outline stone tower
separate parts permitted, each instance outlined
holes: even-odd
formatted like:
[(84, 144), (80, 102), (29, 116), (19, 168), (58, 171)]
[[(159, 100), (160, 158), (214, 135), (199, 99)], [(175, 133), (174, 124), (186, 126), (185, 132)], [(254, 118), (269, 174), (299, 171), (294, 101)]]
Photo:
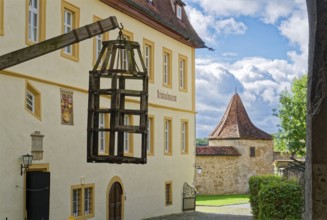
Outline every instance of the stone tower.
[(200, 194), (235, 194), (248, 192), (248, 181), (250, 176), (264, 174), (273, 173), (273, 145), (272, 136), (256, 127), (251, 121), (246, 111), (239, 95), (236, 92), (232, 97), (226, 110), (221, 120), (209, 136), (209, 146), (196, 148), (196, 165), (202, 168), (202, 174), (196, 174), (195, 181), (195, 185)]

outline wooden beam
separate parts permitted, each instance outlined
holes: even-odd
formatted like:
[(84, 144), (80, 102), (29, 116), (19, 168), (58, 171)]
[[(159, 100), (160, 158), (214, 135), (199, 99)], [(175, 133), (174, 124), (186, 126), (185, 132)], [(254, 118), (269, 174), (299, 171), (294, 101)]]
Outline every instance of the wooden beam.
[(1, 56), (0, 57), (0, 70), (13, 66), (46, 54), (57, 50), (92, 37), (103, 33), (107, 31), (115, 29), (118, 27), (118, 23), (116, 17), (112, 16), (107, 18), (84, 26), (73, 30), (67, 33), (58, 36), (32, 45)]

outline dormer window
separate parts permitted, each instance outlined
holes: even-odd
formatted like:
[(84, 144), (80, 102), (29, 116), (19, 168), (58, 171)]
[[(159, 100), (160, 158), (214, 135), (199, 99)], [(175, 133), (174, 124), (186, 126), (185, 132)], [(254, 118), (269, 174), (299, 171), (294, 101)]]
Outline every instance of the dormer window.
[(176, 4), (176, 15), (178, 19), (182, 19), (182, 7), (180, 5)]

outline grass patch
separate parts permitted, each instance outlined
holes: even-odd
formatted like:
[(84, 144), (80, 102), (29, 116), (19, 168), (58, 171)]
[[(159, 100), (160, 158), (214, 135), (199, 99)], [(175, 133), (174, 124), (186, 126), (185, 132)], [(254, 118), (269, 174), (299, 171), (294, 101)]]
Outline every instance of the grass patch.
[(221, 206), (228, 205), (241, 204), (248, 203), (249, 201), (249, 195), (247, 194), (235, 194), (231, 195), (197, 195), (196, 198), (196, 205), (213, 206)]

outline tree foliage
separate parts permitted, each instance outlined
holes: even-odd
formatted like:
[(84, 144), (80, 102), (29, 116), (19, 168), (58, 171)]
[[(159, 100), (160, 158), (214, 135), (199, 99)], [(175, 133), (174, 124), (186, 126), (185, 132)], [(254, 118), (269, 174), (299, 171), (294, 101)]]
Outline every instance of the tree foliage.
[(280, 124), (279, 129), (277, 133), (274, 138), (274, 143), (276, 149), (283, 152), (287, 152), (301, 156), (305, 155), (306, 126), (306, 105), (307, 83), (307, 75), (303, 75), (301, 78), (295, 79), (292, 85), (291, 91), (285, 90), (281, 93), (279, 106), (274, 111), (273, 115), (278, 117), (280, 120)]
[(208, 146), (208, 138), (196, 138), (196, 146)]

